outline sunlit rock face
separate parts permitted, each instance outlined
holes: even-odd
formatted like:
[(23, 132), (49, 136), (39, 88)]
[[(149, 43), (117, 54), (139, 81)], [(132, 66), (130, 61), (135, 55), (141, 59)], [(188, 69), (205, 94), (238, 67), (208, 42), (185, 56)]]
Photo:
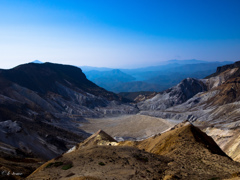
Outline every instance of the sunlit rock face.
[(175, 106), (179, 104), (181, 104), (185, 102), (189, 99), (193, 97), (195, 95), (200, 92), (206, 91), (207, 90), (207, 86), (200, 80), (199, 80), (192, 78), (187, 78), (182, 81), (177, 85), (163, 92), (158, 94), (152, 98), (145, 101), (139, 103), (138, 106), (140, 110), (164, 110), (170, 107)]

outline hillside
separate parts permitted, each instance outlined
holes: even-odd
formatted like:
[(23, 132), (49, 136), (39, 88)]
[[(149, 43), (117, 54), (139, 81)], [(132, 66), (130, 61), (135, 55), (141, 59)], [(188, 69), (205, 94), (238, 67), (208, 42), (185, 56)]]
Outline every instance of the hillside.
[(205, 85), (207, 87), (207, 91), (199, 93), (189, 99), (185, 102), (180, 104), (158, 112), (153, 109), (153, 111), (148, 113), (154, 115), (164, 118), (164, 114), (168, 116), (169, 118), (182, 120), (191, 118), (193, 120), (198, 120), (199, 123), (207, 123), (208, 122), (212, 124), (216, 124), (222, 122), (222, 126), (225, 124), (233, 123), (234, 121), (238, 121), (239, 114), (237, 110), (238, 109), (239, 95), (239, 67), (237, 67), (238, 62), (236, 62), (233, 69), (226, 68), (226, 70), (215, 76), (214, 74), (205, 79), (201, 80)]
[[(240, 112), (239, 114), (239, 81), (239, 75), (240, 69), (239, 62), (218, 68), (216, 73), (212, 74), (205, 79), (200, 80), (206, 85), (208, 91), (200, 92), (185, 102), (162, 110), (153, 109), (149, 111), (142, 111), (141, 114), (149, 115), (167, 119), (179, 120), (179, 121), (188, 119), (212, 136), (221, 148), (230, 156), (234, 159), (240, 161), (238, 146), (239, 147), (240, 145), (238, 140), (240, 136), (239, 121)], [(150, 102), (152, 99), (145, 101), (146, 102)]]
[(84, 91), (92, 94), (98, 96), (106, 97), (109, 100), (120, 100), (116, 95), (105, 90), (99, 87), (87, 79), (86, 77), (79, 68), (73, 66), (49, 63), (40, 64), (32, 63), (21, 65), (9, 70), (2, 70), (0, 75), (1, 78), (17, 84), (23, 87), (27, 88), (31, 90), (45, 95), (49, 92), (55, 93), (59, 93), (59, 84), (60, 84), (69, 88), (73, 88), (75, 90)]
[[(235, 171), (239, 171), (239, 164), (231, 160), (218, 146), (213, 140), (212, 138), (208, 136), (199, 129), (194, 126), (188, 122), (184, 122), (177, 125), (171, 130), (162, 134), (157, 135), (153, 137), (139, 142), (135, 142), (133, 146), (155, 154), (162, 155), (175, 159), (172, 163), (172, 170), (180, 174), (176, 175), (182, 179), (207, 179), (216, 178), (221, 179), (225, 176), (231, 177), (231, 174)], [(125, 144), (129, 144), (129, 142), (125, 142)], [(230, 174), (228, 172), (232, 171)]]
[(127, 104), (128, 100), (123, 99), (117, 95), (107, 91), (88, 80), (79, 68), (73, 66), (49, 63), (36, 64), (35, 62), (18, 66), (12, 69), (0, 71), (0, 83), (1, 87), (0, 92), (0, 142), (10, 145), (12, 148), (8, 149), (4, 149), (5, 153), (13, 152), (18, 155), (20, 151), (25, 156), (49, 159), (61, 154), (78, 142), (91, 135), (79, 128), (79, 122), (85, 122), (85, 117), (98, 117), (111, 116), (125, 114), (134, 114), (139, 111), (132, 105)]
[[(38, 174), (42, 178), (49, 178), (62, 179), (78, 177), (86, 178), (90, 176), (94, 178), (139, 179), (177, 178), (184, 179), (188, 178), (192, 179), (231, 178), (239, 173), (239, 164), (232, 161), (227, 155), (239, 162), (239, 139), (240, 135), (239, 122), (239, 71), (238, 61), (234, 64), (218, 68), (216, 73), (204, 79), (187, 78), (181, 81), (178, 85), (157, 94), (148, 94), (137, 96), (135, 92), (128, 95), (140, 101), (137, 105), (128, 103), (130, 101), (104, 89), (89, 81), (79, 68), (72, 66), (48, 63), (37, 64), (31, 63), (19, 66), (9, 70), (0, 70), (0, 115), (0, 151), (3, 155), (1, 167), (11, 172), (15, 170), (24, 171), (25, 176), (41, 161), (54, 159), (40, 167), (30, 178), (36, 178)], [(178, 125), (170, 131), (162, 133), (173, 126), (178, 121), (182, 121), (187, 119), (192, 122), (213, 138), (224, 151), (219, 148), (213, 140), (191, 124), (187, 123)], [(30, 163), (33, 168), (27, 169), (28, 164), (14, 163), (15, 160), (24, 162), (26, 158), (34, 159)], [(59, 156), (79, 142), (81, 143), (63, 156)], [(107, 132), (100, 131), (90, 137), (93, 132), (100, 128)], [(116, 139), (121, 140), (139, 140), (137, 141), (127, 141), (118, 143)], [(63, 166), (72, 171), (62, 170)], [(106, 134), (111, 134), (115, 139)], [(155, 159), (161, 159), (157, 163)], [(19, 169), (14, 167), (19, 165)], [(156, 167), (161, 167), (161, 171)]]
[(41, 179), (45, 178), (60, 179), (72, 179), (76, 178), (95, 179), (179, 179), (219, 179), (237, 177), (238, 172), (240, 172), (240, 164), (231, 160), (216, 144), (211, 138), (189, 123), (184, 123), (177, 126), (173, 129), (160, 135), (141, 141), (134, 142), (130, 141), (122, 142), (118, 143), (103, 131), (99, 131), (73, 149), (59, 157), (51, 160), (43, 165), (30, 175), (27, 179)]
[(149, 99), (153, 97), (157, 94), (156, 92), (146, 91), (141, 91), (139, 92), (123, 92), (119, 93), (119, 95), (127, 99), (129, 99), (135, 102), (139, 102), (143, 101), (147, 99)]
[(161, 86), (153, 83), (151, 83), (140, 81), (136, 81), (136, 78), (126, 73), (125, 73), (118, 69), (112, 69), (114, 70), (102, 71), (93, 70), (91, 71), (84, 71), (88, 79), (95, 83), (99, 86), (103, 88), (116, 93), (123, 92), (135, 92), (140, 90), (143, 91), (148, 91), (146, 90), (153, 91)]
[(187, 78), (182, 81), (177, 85), (167, 90), (160, 93), (159, 93), (153, 97), (144, 101), (138, 103), (138, 106), (140, 110), (144, 111), (153, 110), (157, 111), (158, 110), (164, 110), (170, 107), (178, 105), (183, 103), (194, 96), (195, 95), (200, 92), (206, 91), (207, 90), (207, 86), (201, 81), (193, 78)]

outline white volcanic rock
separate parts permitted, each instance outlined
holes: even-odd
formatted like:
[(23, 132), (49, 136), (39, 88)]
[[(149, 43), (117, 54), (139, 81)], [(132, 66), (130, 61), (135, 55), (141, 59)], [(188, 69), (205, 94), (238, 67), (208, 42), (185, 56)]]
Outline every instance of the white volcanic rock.
[(6, 133), (17, 133), (21, 131), (22, 129), (19, 124), (15, 121), (13, 122), (12, 120), (8, 120), (6, 121), (0, 122), (0, 130)]
[[(239, 151), (240, 143), (240, 123), (239, 119), (240, 115), (240, 68), (240, 62), (223, 67), (219, 68), (216, 73), (201, 81), (207, 85), (208, 91), (204, 92), (200, 92), (194, 96), (183, 103), (176, 104), (172, 106), (165, 109), (157, 108), (156, 107), (152, 109), (148, 108), (142, 109), (145, 111), (141, 111), (141, 114), (153, 116), (162, 118), (182, 121), (187, 120), (194, 122), (194, 124), (200, 127), (205, 130), (207, 134), (211, 136), (226, 153), (235, 160), (240, 161)], [(167, 101), (157, 97), (153, 105), (158, 104), (167, 103)], [(143, 104), (150, 103), (146, 106), (150, 107), (152, 105), (150, 100), (142, 103)]]
[(208, 87), (208, 89), (211, 89), (217, 87), (221, 85), (225, 82), (233, 75), (237, 72), (238, 68), (234, 68), (232, 69), (228, 69), (217, 76), (211, 77), (207, 79), (205, 79), (205, 82)]
[(138, 103), (138, 105), (139, 109), (144, 111), (149, 110), (164, 110), (170, 107), (178, 105), (183, 103), (194, 96), (195, 95), (200, 92), (206, 91), (207, 89), (206, 85), (200, 80), (199, 80), (192, 78), (188, 78), (186, 79), (185, 79), (177, 85), (163, 92), (158, 94), (152, 98), (142, 102)]

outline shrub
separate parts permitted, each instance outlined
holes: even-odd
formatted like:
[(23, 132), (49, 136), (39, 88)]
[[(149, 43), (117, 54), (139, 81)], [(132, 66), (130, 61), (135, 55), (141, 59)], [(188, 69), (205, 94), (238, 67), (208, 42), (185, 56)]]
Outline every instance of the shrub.
[(73, 167), (73, 165), (71, 164), (67, 164), (63, 166), (62, 169), (63, 170), (67, 170)]
[(99, 162), (99, 165), (104, 166), (105, 166), (105, 163), (101, 162)]
[(63, 165), (63, 162), (55, 162), (54, 165), (55, 167), (59, 167), (59, 166)]
[(148, 158), (144, 156), (141, 154), (137, 154), (133, 156), (135, 157), (135, 158), (140, 161), (144, 162), (148, 162)]
[(48, 164), (47, 164), (45, 168), (49, 168), (55, 163), (50, 163)]

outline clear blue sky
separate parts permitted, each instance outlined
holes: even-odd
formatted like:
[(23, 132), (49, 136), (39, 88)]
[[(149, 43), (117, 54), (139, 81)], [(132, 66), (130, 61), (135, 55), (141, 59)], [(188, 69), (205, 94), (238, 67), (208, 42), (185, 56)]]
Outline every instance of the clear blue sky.
[(138, 67), (157, 64), (163, 61), (173, 59), (195, 59), (211, 61), (223, 61), (227, 60), (232, 61), (240, 60), (240, 0), (83, 0), (0, 0), (0, 54), (1, 64), (0, 68), (7, 68), (35, 60), (77, 65), (83, 65), (109, 67)]

